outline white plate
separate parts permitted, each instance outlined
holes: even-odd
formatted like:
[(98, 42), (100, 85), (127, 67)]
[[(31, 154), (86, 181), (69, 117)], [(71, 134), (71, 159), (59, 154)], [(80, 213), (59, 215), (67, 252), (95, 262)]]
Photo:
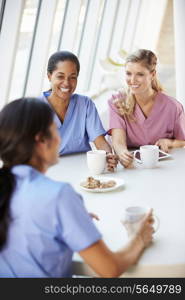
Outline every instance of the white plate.
[(91, 176), (95, 179), (106, 182), (107, 181), (114, 180), (116, 183), (116, 185), (112, 187), (108, 188), (98, 188), (92, 189), (86, 188), (81, 185), (82, 184), (87, 180), (85, 178), (80, 184), (81, 189), (82, 189), (88, 192), (99, 193), (107, 192), (115, 190), (120, 187), (124, 186), (125, 185), (125, 181), (123, 179), (119, 178), (109, 177), (93, 176)]

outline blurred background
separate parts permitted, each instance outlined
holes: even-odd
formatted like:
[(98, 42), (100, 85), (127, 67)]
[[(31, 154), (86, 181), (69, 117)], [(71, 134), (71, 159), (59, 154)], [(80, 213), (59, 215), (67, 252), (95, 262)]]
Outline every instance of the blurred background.
[(185, 23), (184, 19), (185, 11), (185, 0), (13, 0), (0, 0), (0, 107), (16, 98), (24, 96), (37, 96), (50, 87), (46, 75), (47, 62), (50, 55), (54, 52), (60, 50), (68, 50), (74, 52), (79, 58), (81, 65), (81, 69), (78, 82), (77, 92), (89, 95), (97, 104), (98, 109), (104, 105), (104, 100), (110, 97), (112, 93), (123, 85), (124, 77), (124, 59), (127, 54), (139, 48), (145, 48), (154, 51), (158, 57), (158, 70), (159, 78), (166, 92), (170, 95), (177, 98), (181, 103), (185, 104), (185, 90), (184, 86), (185, 70)]

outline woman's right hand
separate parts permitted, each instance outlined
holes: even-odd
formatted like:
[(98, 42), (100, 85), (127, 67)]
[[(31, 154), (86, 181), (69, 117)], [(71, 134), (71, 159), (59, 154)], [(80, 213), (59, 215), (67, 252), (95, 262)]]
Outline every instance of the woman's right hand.
[(144, 248), (148, 246), (152, 242), (152, 238), (154, 231), (153, 225), (154, 221), (152, 214), (152, 208), (147, 214), (142, 221), (141, 220), (140, 226), (136, 234), (137, 237), (141, 239)]
[(133, 160), (133, 155), (126, 149), (124, 150), (119, 154), (118, 153), (118, 158), (121, 164), (126, 168), (130, 166), (132, 164)]

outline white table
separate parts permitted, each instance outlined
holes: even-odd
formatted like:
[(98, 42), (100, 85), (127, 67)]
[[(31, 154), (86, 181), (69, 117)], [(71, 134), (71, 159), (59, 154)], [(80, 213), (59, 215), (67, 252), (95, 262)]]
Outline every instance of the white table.
[[(123, 276), (130, 277), (185, 277), (185, 148), (171, 151), (172, 158), (160, 161), (157, 168), (153, 169), (142, 169), (141, 167), (130, 169), (124, 169), (120, 165), (116, 173), (103, 174), (107, 177), (123, 178), (125, 181), (125, 187), (112, 192), (102, 193), (92, 193), (83, 191), (79, 185), (80, 181), (89, 175), (86, 163), (86, 154), (80, 154), (70, 155), (61, 157), (59, 163), (51, 168), (47, 173), (48, 176), (57, 180), (70, 182), (77, 192), (82, 194), (88, 211), (96, 213), (100, 217), (100, 221), (94, 221), (103, 235), (103, 239), (112, 250), (116, 250), (123, 246), (128, 240), (126, 231), (120, 221), (122, 215), (125, 207), (136, 205), (149, 206), (153, 208), (155, 213), (160, 218), (160, 227), (154, 236), (154, 243), (144, 252), (137, 265), (129, 269)], [(92, 274), (90, 269), (84, 264), (82, 264), (83, 270), (86, 274)], [(80, 261), (79, 256), (75, 254), (74, 261)]]

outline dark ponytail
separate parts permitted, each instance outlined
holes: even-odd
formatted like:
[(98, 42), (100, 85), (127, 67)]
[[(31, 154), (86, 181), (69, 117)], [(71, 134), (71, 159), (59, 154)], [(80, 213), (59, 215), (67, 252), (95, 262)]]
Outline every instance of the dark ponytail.
[(4, 167), (0, 169), (0, 251), (1, 251), (6, 242), (7, 238), (7, 234), (8, 228), (11, 218), (9, 210), (11, 196), (13, 192), (15, 185), (15, 179), (13, 174), (11, 173), (10, 168), (6, 168)]
[(0, 113), (0, 159), (2, 160), (3, 166), (0, 170), (0, 251), (5, 245), (7, 240), (8, 228), (11, 220), (10, 211), (10, 202), (15, 188), (16, 180), (15, 176), (11, 171), (11, 167), (21, 164), (29, 164), (30, 159), (32, 158), (35, 147), (35, 138), (38, 133), (43, 137), (49, 139), (51, 138), (50, 127), (53, 121), (53, 113), (48, 105), (36, 98), (22, 98), (13, 101), (5, 106)]

